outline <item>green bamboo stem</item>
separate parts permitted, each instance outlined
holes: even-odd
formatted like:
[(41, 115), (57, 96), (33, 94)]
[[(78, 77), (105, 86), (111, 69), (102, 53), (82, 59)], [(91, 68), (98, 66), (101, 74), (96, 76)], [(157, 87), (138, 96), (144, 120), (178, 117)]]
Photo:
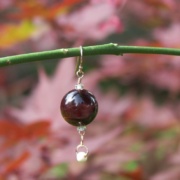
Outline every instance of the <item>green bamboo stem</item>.
[[(135, 46), (121, 46), (117, 44), (111, 43), (109, 44), (98, 45), (92, 46), (84, 46), (83, 49), (83, 56), (101, 55), (105, 55), (109, 54), (114, 55), (122, 55), (128, 53), (152, 54), (156, 54), (171, 55), (180, 56), (180, 49), (170, 48), (155, 47)], [(78, 56), (80, 55), (80, 48), (78, 47), (76, 48), (70, 48), (53, 50), (47, 51), (39, 52), (24, 54), (17, 55), (5, 57), (0, 58), (0, 67), (5, 66), (22, 63), (47, 60), (54, 59), (64, 58)]]

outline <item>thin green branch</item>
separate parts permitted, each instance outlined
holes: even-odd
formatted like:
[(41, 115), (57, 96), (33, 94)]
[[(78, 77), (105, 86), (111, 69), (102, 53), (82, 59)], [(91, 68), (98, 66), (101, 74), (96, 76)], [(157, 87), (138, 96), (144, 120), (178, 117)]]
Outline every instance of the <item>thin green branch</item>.
[[(108, 54), (115, 55), (122, 55), (128, 53), (152, 54), (154, 54), (173, 55), (180, 56), (180, 49), (166, 48), (154, 47), (134, 46), (121, 46), (117, 44), (110, 43), (110, 44), (99, 45), (91, 46), (84, 46), (83, 49), (83, 56), (102, 55)], [(47, 60), (54, 59), (71, 57), (78, 56), (80, 55), (80, 51), (79, 47), (77, 48), (70, 48), (53, 50), (40, 52), (31, 53), (5, 57), (0, 58), (0, 67), (5, 66), (22, 63), (37, 61)]]

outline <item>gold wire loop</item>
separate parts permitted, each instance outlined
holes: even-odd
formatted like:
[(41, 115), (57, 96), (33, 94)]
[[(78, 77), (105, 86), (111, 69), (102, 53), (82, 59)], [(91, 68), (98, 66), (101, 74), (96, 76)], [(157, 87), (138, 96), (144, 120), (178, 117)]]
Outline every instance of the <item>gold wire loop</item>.
[(76, 74), (78, 77), (79, 78), (83, 78), (84, 74), (85, 73), (81, 70), (83, 69), (79, 69), (76, 73)]
[(82, 134), (81, 137), (80, 145), (83, 145), (84, 136)]
[(76, 148), (76, 152), (78, 153), (80, 149), (83, 150), (85, 150), (86, 155), (88, 152), (88, 148), (83, 144), (84, 140), (85, 133), (86, 127), (87, 126), (80, 125), (77, 129), (80, 136), (80, 143)]
[(80, 139), (81, 141), (80, 140), (80, 145), (83, 145), (84, 138), (85, 132), (85, 130), (81, 130), (80, 132), (79, 130)]
[(86, 155), (87, 155), (89, 150), (88, 150), (87, 146), (83, 145), (84, 144), (79, 144), (76, 148), (76, 153), (80, 152), (80, 149), (85, 151)]
[(81, 131), (79, 131), (80, 136), (84, 136), (85, 134), (85, 130)]
[(80, 56), (78, 57), (78, 61), (79, 65), (78, 63), (78, 69), (76, 73), (76, 74), (78, 78), (78, 84), (81, 84), (81, 81), (84, 76), (83, 67), (82, 68), (83, 58), (83, 49), (81, 45), (80, 48)]

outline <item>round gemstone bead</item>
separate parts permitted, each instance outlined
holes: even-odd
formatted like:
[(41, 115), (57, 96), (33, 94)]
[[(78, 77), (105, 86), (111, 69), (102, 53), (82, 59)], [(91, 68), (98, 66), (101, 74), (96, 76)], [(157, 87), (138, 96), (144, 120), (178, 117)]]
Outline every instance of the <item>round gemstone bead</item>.
[(64, 96), (61, 102), (60, 107), (60, 108), (62, 115), (66, 121), (70, 124), (75, 126), (86, 125), (92, 122), (96, 116), (98, 111), (98, 104), (94, 96), (88, 91), (84, 89), (81, 90), (77, 89), (73, 89)]

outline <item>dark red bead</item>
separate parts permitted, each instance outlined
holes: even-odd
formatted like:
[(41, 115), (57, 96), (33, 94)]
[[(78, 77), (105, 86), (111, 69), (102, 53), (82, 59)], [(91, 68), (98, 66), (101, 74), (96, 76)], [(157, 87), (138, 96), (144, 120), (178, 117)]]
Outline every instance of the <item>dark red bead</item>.
[(78, 90), (74, 89), (67, 93), (62, 99), (60, 107), (62, 115), (67, 122), (72, 125), (77, 126), (82, 125), (86, 125), (92, 122), (96, 116), (98, 111), (98, 104), (94, 96), (88, 91), (84, 89), (82, 90)]

